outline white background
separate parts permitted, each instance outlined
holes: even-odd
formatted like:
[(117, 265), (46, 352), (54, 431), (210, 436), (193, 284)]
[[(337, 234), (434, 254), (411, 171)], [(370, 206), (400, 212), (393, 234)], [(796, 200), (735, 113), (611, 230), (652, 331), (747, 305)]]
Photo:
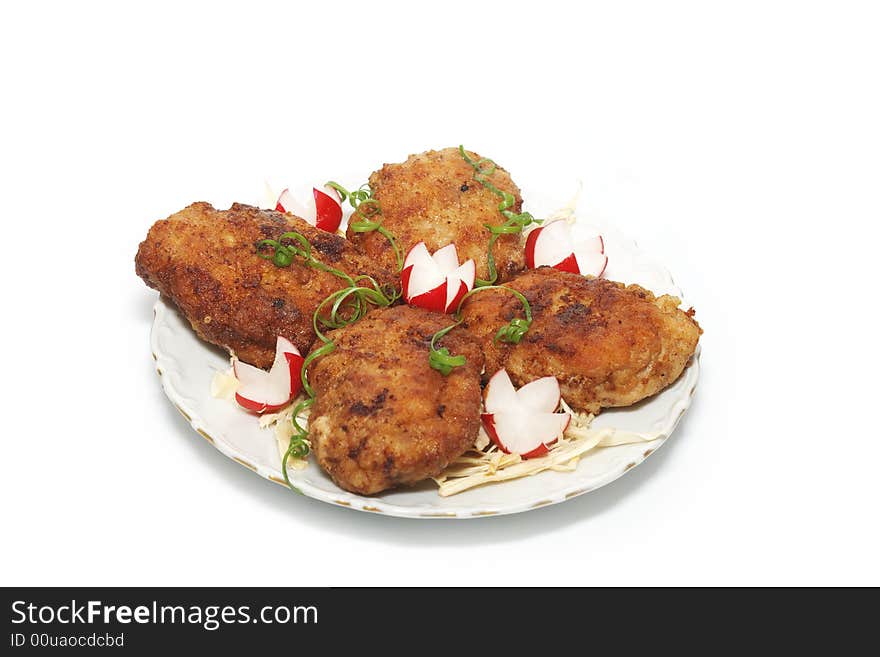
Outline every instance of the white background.
[[(875, 4), (839, 2), (558, 3), (528, 2), (356, 3), (313, 2), (306, 10), (249, 1), (246, 12), (218, 4), (146, 3), (138, 11), (119, 3), (3, 4), (0, 21), (3, 337), (0, 584), (200, 584), (880, 584), (878, 512), (877, 224), (880, 219), (880, 22)], [(299, 175), (321, 181), (339, 170), (368, 172), (413, 152), (462, 143), (499, 161), (523, 187), (567, 198), (577, 177), (586, 185), (581, 209), (610, 219), (671, 269), (703, 324), (703, 375), (694, 405), (671, 440), (644, 464), (604, 489), (560, 505), (514, 516), (455, 522), (400, 520), (338, 509), (291, 494), (226, 459), (195, 434), (163, 397), (147, 343), (155, 294), (134, 275), (133, 254), (152, 222), (196, 201), (258, 200), (264, 177)]]

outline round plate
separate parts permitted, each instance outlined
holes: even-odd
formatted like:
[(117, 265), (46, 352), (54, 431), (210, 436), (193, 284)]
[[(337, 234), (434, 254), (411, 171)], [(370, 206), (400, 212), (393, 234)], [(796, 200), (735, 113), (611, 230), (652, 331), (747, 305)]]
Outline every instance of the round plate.
[[(595, 449), (583, 456), (574, 472), (547, 471), (520, 479), (478, 487), (450, 497), (440, 497), (435, 484), (429, 480), (411, 488), (389, 491), (369, 498), (342, 490), (312, 461), (307, 468), (289, 473), (300, 493), (319, 500), (357, 510), (414, 518), (469, 518), (520, 512), (560, 502), (606, 485), (646, 459), (667, 439), (690, 404), (699, 376), (699, 349), (680, 379), (659, 394), (631, 407), (603, 411), (594, 421), (593, 427), (607, 426), (661, 436), (650, 442)], [(209, 386), (216, 371), (229, 368), (227, 353), (200, 340), (170, 302), (160, 298), (156, 303), (150, 342), (164, 392), (197, 432), (228, 457), (277, 484), (284, 485), (273, 429), (261, 430), (254, 416), (237, 407), (233, 401), (213, 398)], [(626, 239), (611, 227), (593, 224), (604, 236), (609, 262), (605, 276), (611, 280), (639, 284), (657, 293), (681, 296), (668, 271), (644, 255), (632, 241)], [(576, 224), (572, 234), (587, 230), (583, 224)]]

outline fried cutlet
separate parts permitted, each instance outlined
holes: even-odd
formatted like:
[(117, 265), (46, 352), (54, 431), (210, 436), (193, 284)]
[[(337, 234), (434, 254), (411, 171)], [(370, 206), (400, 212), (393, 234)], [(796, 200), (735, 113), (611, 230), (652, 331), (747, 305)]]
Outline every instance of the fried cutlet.
[(666, 295), (658, 297), (641, 287), (581, 276), (546, 267), (525, 272), (506, 284), (524, 294), (531, 306), (534, 322), (519, 344), (492, 343), (497, 329), (515, 317), (523, 317), (522, 305), (512, 294), (489, 289), (468, 299), (463, 308), (463, 327), (481, 341), (486, 359), (485, 379), (503, 366), (518, 387), (542, 376), (557, 376), (564, 399), (575, 409), (595, 413), (604, 407), (628, 406), (657, 393), (679, 377), (695, 350), (701, 331), (691, 311), (679, 310), (679, 299)]
[[(487, 248), (490, 234), (483, 224), (500, 225), (505, 221), (498, 208), (501, 199), (474, 179), (474, 170), (463, 158), (456, 147), (410, 156), (404, 163), (386, 164), (368, 178), (373, 197), (381, 206), (383, 226), (396, 236), (404, 256), (417, 242), (424, 241), (431, 252), (454, 242), (461, 261), (475, 260), (477, 278), (488, 279)], [(524, 266), (521, 234), (500, 235), (493, 249), (499, 280), (507, 280)], [(392, 269), (396, 266), (393, 250), (386, 238), (377, 232), (357, 233), (349, 227), (347, 237), (387, 268)], [(521, 211), (522, 201), (519, 189), (504, 169), (498, 166), (488, 180), (500, 190), (510, 193), (515, 197), (515, 204), (510, 209), (517, 213)], [(468, 152), (470, 157), (479, 160), (479, 155)]]
[(309, 419), (309, 441), (320, 465), (341, 488), (360, 494), (372, 494), (400, 485), (408, 485), (438, 474), (453, 460), (473, 445), (480, 426), (480, 375), (483, 359), (479, 344), (464, 332), (444, 337), (444, 345), (466, 356), (466, 363), (445, 376), (429, 366), (429, 344), (433, 334), (450, 323), (449, 316), (406, 306), (376, 309), (363, 319), (329, 334), (337, 346), (334, 351), (315, 360), (308, 372), (317, 397)]
[(297, 259), (289, 267), (281, 268), (257, 255), (257, 243), (264, 239), (275, 239), (288, 230), (299, 232), (310, 242), (316, 259), (351, 275), (369, 274), (383, 284), (396, 283), (395, 275), (378, 267), (340, 236), (318, 230), (299, 218), (236, 203), (227, 211), (216, 210), (209, 203), (199, 202), (153, 225), (136, 256), (136, 272), (149, 285), (171, 299), (183, 313), (201, 338), (232, 351), (242, 360), (265, 369), (273, 362), (277, 335), (289, 338), (303, 354), (307, 352), (315, 338), (312, 326), (313, 311), (324, 298), (347, 284), (337, 276), (305, 266)]

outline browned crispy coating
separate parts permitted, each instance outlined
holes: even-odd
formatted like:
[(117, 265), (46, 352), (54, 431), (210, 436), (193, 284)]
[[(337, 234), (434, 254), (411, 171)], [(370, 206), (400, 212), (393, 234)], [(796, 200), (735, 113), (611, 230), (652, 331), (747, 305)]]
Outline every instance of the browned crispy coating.
[(341, 488), (361, 494), (373, 494), (392, 487), (411, 484), (437, 474), (473, 444), (480, 426), (480, 373), (484, 358), (476, 341), (463, 332), (446, 337), (443, 342), (455, 352), (466, 356), (466, 364), (444, 376), (429, 366), (429, 343), (433, 334), (451, 322), (448, 316), (406, 306), (374, 310), (362, 320), (329, 334), (337, 345), (334, 351), (315, 360), (308, 372), (317, 397), (309, 419), (309, 441), (320, 465)]
[(297, 231), (309, 240), (317, 260), (352, 275), (369, 274), (386, 284), (395, 282), (396, 277), (378, 267), (340, 236), (318, 230), (299, 218), (242, 204), (233, 204), (229, 210), (221, 211), (204, 202), (198, 202), (167, 218), (156, 222), (140, 246), (135, 260), (137, 273), (147, 284), (172, 300), (187, 318), (200, 338), (233, 351), (243, 361), (265, 368), (272, 364), (278, 334), (288, 338), (305, 354), (315, 339), (311, 318), (317, 305), (330, 294), (346, 285), (342, 278), (302, 265), (298, 260), (289, 267), (280, 268), (256, 255), (256, 244), (263, 239), (273, 239), (288, 231)]
[(523, 293), (531, 305), (534, 322), (519, 344), (492, 343), (498, 327), (523, 314), (521, 303), (509, 292), (490, 290), (473, 295), (463, 307), (463, 326), (481, 341), (486, 359), (486, 379), (503, 366), (518, 387), (539, 377), (552, 375), (558, 378), (563, 398), (574, 408), (595, 413), (602, 407), (627, 406), (658, 392), (677, 379), (695, 351), (701, 330), (692, 317), (693, 311), (678, 310), (679, 299), (669, 296), (657, 297), (641, 287), (581, 276), (545, 267), (524, 273), (510, 281), (509, 286)]
[[(454, 241), (461, 263), (471, 258), (475, 261), (477, 278), (488, 279), (487, 250), (490, 234), (483, 224), (499, 225), (506, 221), (497, 208), (502, 199), (473, 179), (474, 170), (462, 157), (457, 147), (411, 155), (404, 163), (385, 165), (368, 178), (374, 198), (382, 208), (382, 225), (397, 237), (404, 256), (417, 242), (424, 241), (431, 252)], [(500, 281), (506, 280), (523, 268), (523, 247), (521, 234), (507, 234), (498, 239), (493, 250)], [(377, 232), (358, 233), (349, 228), (346, 236), (387, 268), (393, 268), (396, 264), (393, 251), (387, 239)], [(498, 167), (488, 180), (499, 189), (514, 194), (516, 201), (511, 210), (520, 213), (522, 204), (520, 191), (503, 168)], [(469, 156), (478, 160), (481, 156), (468, 151)]]

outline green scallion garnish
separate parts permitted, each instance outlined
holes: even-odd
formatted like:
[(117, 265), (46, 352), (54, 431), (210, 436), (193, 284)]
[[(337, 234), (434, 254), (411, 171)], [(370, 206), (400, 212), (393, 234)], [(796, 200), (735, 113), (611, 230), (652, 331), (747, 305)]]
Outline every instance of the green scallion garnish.
[[(389, 306), (400, 297), (400, 291), (394, 288), (384, 288), (373, 278), (367, 275), (352, 277), (340, 270), (329, 266), (315, 259), (312, 254), (312, 246), (306, 237), (296, 232), (287, 232), (275, 239), (262, 240), (257, 245), (257, 256), (270, 260), (278, 267), (288, 267), (299, 257), (303, 265), (335, 275), (347, 283), (346, 287), (332, 293), (317, 306), (312, 319), (314, 331), (323, 344), (309, 353), (303, 362), (300, 376), (306, 397), (295, 406), (291, 419), (294, 431), (288, 448), (282, 460), (282, 473), (285, 481), (291, 489), (296, 490), (289, 478), (287, 465), (290, 458), (302, 459), (309, 455), (308, 428), (299, 423), (298, 415), (315, 403), (315, 393), (308, 380), (308, 366), (316, 359), (333, 351), (337, 345), (322, 332), (320, 327), (327, 329), (340, 328), (361, 319), (372, 306)], [(351, 200), (352, 195), (333, 183), (327, 183), (332, 187)], [(354, 198), (369, 200), (362, 189), (354, 193)]]
[(510, 292), (520, 301), (523, 307), (525, 318), (514, 318), (508, 323), (499, 328), (492, 343), (503, 342), (513, 344), (518, 344), (529, 329), (533, 320), (530, 305), (526, 297), (518, 291), (506, 286), (487, 285), (482, 287), (476, 287), (463, 296), (454, 315), (455, 323), (435, 333), (431, 340), (429, 356), (429, 363), (432, 368), (441, 372), (444, 376), (449, 374), (453, 368), (465, 364), (466, 358), (462, 355), (451, 355), (446, 347), (438, 349), (435, 343), (461, 323), (461, 313), (465, 300), (474, 294), (489, 290), (502, 290)]
[(372, 198), (372, 192), (368, 183), (363, 185), (355, 191), (350, 191), (334, 181), (328, 181), (326, 185), (336, 190), (340, 195), (343, 203), (348, 201), (354, 211), (348, 226), (356, 233), (377, 232), (388, 240), (394, 251), (397, 264), (397, 273), (401, 272), (403, 265), (403, 255), (395, 237), (392, 233), (382, 226), (382, 210), (378, 201)]
[(494, 246), (500, 235), (520, 233), (528, 226), (533, 223), (542, 223), (528, 212), (516, 213), (509, 209), (515, 205), (515, 196), (496, 187), (488, 178), (498, 169), (496, 163), (487, 157), (476, 160), (469, 156), (461, 144), (458, 149), (462, 157), (474, 170), (473, 178), (484, 187), (501, 198), (498, 210), (505, 219), (504, 223), (500, 225), (483, 224), (491, 235), (488, 243), (487, 262), (489, 276), (486, 280), (478, 278), (475, 283), (476, 287), (493, 286), (498, 277), (494, 254)]

